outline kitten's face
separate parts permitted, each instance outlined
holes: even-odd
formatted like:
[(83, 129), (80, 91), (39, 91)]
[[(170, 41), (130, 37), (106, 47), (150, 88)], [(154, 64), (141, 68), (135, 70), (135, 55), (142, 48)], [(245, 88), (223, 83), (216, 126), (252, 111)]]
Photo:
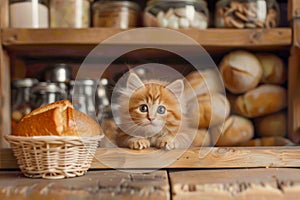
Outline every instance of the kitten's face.
[(140, 88), (133, 93), (129, 101), (129, 113), (131, 117), (135, 124), (146, 129), (149, 129), (156, 133), (162, 130), (165, 125), (169, 126), (176, 122), (180, 123), (181, 116), (181, 112), (179, 103), (177, 99), (173, 93), (162, 85), (157, 84), (153, 83), (149, 83)]
[[(119, 114), (122, 116), (121, 128), (128, 134), (132, 134), (137, 136), (150, 137), (158, 133), (165, 133), (165, 129), (171, 132), (176, 132), (181, 123), (181, 106), (178, 98), (182, 95), (184, 86), (182, 80), (178, 80), (171, 83), (167, 83), (159, 81), (147, 82), (145, 83), (141, 81), (137, 75), (131, 74), (128, 79), (126, 89), (123, 93), (125, 93), (120, 100), (121, 109)], [(128, 104), (125, 102), (128, 96)]]

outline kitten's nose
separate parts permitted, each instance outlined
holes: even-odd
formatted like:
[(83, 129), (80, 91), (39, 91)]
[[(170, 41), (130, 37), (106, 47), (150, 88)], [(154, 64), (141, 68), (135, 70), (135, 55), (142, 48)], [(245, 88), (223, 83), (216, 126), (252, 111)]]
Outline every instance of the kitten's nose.
[(148, 120), (151, 122), (155, 120), (155, 118), (153, 117), (148, 117)]

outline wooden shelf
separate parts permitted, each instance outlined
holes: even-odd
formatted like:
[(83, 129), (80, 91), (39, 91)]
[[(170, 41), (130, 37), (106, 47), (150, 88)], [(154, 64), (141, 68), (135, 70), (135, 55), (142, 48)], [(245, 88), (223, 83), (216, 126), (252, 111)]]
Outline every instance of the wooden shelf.
[[(271, 167), (300, 167), (300, 162), (299, 158), (300, 152), (300, 147), (288, 147), (233, 147), (195, 148), (191, 148), (184, 151), (177, 149), (170, 151), (159, 150), (155, 149), (137, 150), (106, 148), (97, 149), (96, 155), (91, 167), (93, 169), (97, 169), (118, 168), (122, 169), (131, 168), (137, 168), (148, 169), (165, 167), (163, 168), (244, 168)], [(11, 149), (0, 149), (0, 169), (13, 169), (17, 168), (16, 161), (12, 153)], [(171, 162), (165, 166), (162, 166), (164, 162), (168, 163), (167, 159), (170, 159), (175, 162)]]
[[(2, 29), (2, 42), (5, 48), (12, 52), (23, 55), (49, 55), (49, 51), (71, 55), (82, 55), (86, 54), (94, 47), (108, 38), (116, 34), (120, 33), (125, 30), (108, 28), (90, 28), (88, 29)], [(205, 30), (185, 29), (178, 30), (179, 32), (187, 35), (203, 46), (207, 51), (218, 51), (226, 49), (239, 48), (268, 50), (285, 48), (287, 49), (292, 43), (292, 32), (290, 28), (275, 28), (273, 29), (245, 29), (241, 30), (231, 29), (209, 29)], [(175, 41), (168, 42), (167, 38), (165, 44), (158, 43), (153, 42), (153, 37), (149, 40), (146, 38), (141, 38), (129, 43), (125, 40), (112, 44), (131, 45), (143, 45), (147, 44), (160, 45), (179, 45), (184, 46), (185, 44), (179, 41)], [(155, 35), (154, 38), (161, 37), (166, 37), (159, 35)]]

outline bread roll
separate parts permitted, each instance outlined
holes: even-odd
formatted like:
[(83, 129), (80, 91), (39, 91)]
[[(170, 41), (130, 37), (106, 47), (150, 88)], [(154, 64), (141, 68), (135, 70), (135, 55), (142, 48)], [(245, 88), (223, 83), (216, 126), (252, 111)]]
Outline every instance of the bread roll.
[(256, 54), (257, 57), (261, 63), (261, 64), (263, 71), (263, 75), (261, 81), (263, 83), (278, 84), (282, 84), (285, 82), (287, 74), (284, 64), (283, 60), (281, 58), (274, 54), (266, 53), (262, 53), (264, 54)]
[(278, 136), (285, 136), (285, 135), (287, 132), (287, 116), (285, 112), (281, 112), (277, 113), (261, 117), (255, 119), (254, 122), (255, 126), (256, 134), (261, 137)]
[(283, 137), (276, 136), (274, 137), (266, 137), (254, 139), (244, 143), (240, 144), (240, 146), (289, 146), (296, 145), (288, 139)]
[(224, 91), (224, 87), (222, 82), (221, 77), (218, 73), (218, 72), (208, 69), (204, 70), (198, 71), (194, 71), (189, 74), (185, 77), (185, 96), (188, 98), (194, 97), (198, 95), (202, 95), (208, 93), (222, 92)]
[[(203, 128), (207, 128), (214, 125), (224, 122), (227, 117), (229, 116), (230, 110), (230, 105), (227, 99), (224, 95), (217, 93), (210, 94), (208, 93), (198, 96), (197, 97), (197, 101), (195, 102), (191, 102), (188, 106), (188, 112), (192, 114), (192, 126), (194, 127)], [(198, 105), (193, 105), (196, 103)]]
[(225, 121), (224, 126), (220, 125), (216, 126), (211, 129), (211, 136), (213, 144), (217, 146), (235, 146), (250, 140), (254, 135), (254, 129), (253, 125), (251, 121), (245, 118), (236, 115), (232, 115)]
[(101, 134), (100, 128), (97, 122), (96, 122), (91, 118), (87, 115), (79, 111), (75, 110), (71, 103), (66, 100), (46, 105), (36, 109), (27, 115), (25, 115), (17, 125), (14, 130), (13, 135), (20, 136), (47, 136), (51, 135), (60, 136), (95, 136)]
[(269, 114), (274, 113), (279, 111), (287, 106), (287, 93), (285, 88), (278, 86), (265, 84), (267, 85), (262, 85), (248, 92), (243, 95), (238, 97), (235, 103), (235, 111), (239, 114), (243, 116), (252, 118), (255, 117), (263, 116)]
[(226, 89), (235, 94), (240, 94), (252, 89), (256, 87), (260, 81), (263, 73), (261, 64), (255, 55), (249, 52), (245, 51), (234, 51), (224, 56), (222, 60), (219, 65), (219, 69), (221, 73)]
[(197, 133), (193, 141), (192, 146), (193, 147), (199, 147), (206, 146), (210, 146), (210, 135), (207, 130), (208, 129), (198, 129)]

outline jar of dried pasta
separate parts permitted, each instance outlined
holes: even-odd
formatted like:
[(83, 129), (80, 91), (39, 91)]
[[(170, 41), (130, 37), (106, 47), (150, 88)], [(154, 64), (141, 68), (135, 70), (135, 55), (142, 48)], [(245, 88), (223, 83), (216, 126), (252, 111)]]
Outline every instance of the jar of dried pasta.
[(91, 0), (50, 0), (50, 27), (55, 28), (86, 28), (90, 26), (90, 8)]
[(134, 2), (128, 1), (119, 1), (115, 0), (111, 1), (107, 1), (103, 0), (105, 1), (96, 1), (93, 5), (92, 9), (93, 26), (96, 27), (111, 27), (125, 29), (137, 26), (138, 17), (139, 11), (140, 10), (139, 5)]
[(190, 28), (205, 29), (208, 27), (209, 19), (209, 13), (206, 2), (202, 0), (152, 0), (148, 2), (148, 3), (144, 13), (144, 26), (160, 27), (164, 27), (176, 29), (181, 28)]
[(280, 11), (279, 6), (276, 0), (220, 0), (216, 3), (215, 20), (215, 26), (221, 28), (237, 28), (241, 29), (246, 28), (271, 28), (279, 26), (280, 16)]

